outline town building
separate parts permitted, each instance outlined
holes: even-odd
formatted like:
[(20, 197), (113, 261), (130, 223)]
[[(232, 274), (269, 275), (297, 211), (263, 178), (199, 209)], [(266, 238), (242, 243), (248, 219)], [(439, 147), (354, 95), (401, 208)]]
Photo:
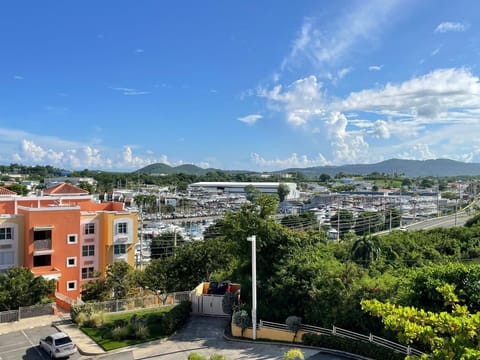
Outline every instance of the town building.
[(42, 196), (32, 196), (22, 197), (4, 188), (0, 188), (0, 272), (14, 266), (23, 266), (29, 268), (35, 275), (56, 280), (56, 302), (71, 304), (81, 297), (82, 283), (94, 280), (99, 272), (103, 273), (106, 266), (117, 261), (124, 261), (134, 267), (134, 247), (137, 242), (138, 221), (136, 212), (125, 210), (123, 203), (109, 202), (98, 202), (84, 190), (67, 183), (63, 183), (45, 190)]
[(189, 185), (190, 191), (194, 192), (203, 191), (208, 193), (223, 194), (236, 194), (245, 195), (245, 187), (251, 185), (261, 192), (268, 194), (277, 194), (280, 184), (284, 184), (288, 187), (289, 191), (286, 198), (289, 199), (297, 199), (299, 196), (299, 192), (297, 189), (297, 184), (287, 182), (283, 183), (277, 182), (198, 182)]

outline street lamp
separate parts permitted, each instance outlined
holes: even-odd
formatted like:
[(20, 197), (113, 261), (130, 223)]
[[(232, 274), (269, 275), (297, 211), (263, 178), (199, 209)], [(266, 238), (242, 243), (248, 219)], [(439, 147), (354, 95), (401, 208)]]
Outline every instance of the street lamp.
[(252, 243), (252, 326), (253, 324), (252, 339), (256, 341), (256, 313), (257, 309), (256, 278), (256, 237), (254, 234), (246, 239)]

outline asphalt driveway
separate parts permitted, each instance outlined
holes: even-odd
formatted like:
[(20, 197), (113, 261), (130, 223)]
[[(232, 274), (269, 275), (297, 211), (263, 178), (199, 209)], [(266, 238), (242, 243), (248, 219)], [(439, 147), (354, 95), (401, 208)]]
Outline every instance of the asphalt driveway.
[[(185, 327), (165, 341), (145, 344), (137, 346), (133, 349), (133, 358), (137, 360), (144, 359), (152, 359), (175, 360), (187, 359), (190, 353), (195, 352), (208, 357), (215, 353), (224, 355), (228, 360), (257, 359), (267, 360), (272, 359), (283, 359), (283, 355), (294, 346), (281, 345), (268, 343), (262, 343), (247, 341), (229, 340), (224, 338), (224, 329), (229, 320), (222, 318), (192, 316), (190, 320)], [(314, 360), (340, 360), (353, 359), (350, 357), (344, 357), (340, 355), (323, 352), (316, 349), (301, 348), (304, 354), (306, 359), (315, 356)]]

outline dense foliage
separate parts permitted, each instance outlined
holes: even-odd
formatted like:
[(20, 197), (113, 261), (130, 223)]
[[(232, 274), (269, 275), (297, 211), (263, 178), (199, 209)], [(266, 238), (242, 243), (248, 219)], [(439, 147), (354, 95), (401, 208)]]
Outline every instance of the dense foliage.
[(0, 273), (0, 311), (13, 310), (17, 310), (19, 307), (35, 305), (53, 301), (48, 297), (52, 295), (55, 290), (56, 285), (55, 280), (47, 280), (40, 276), (35, 277), (35, 276), (30, 269), (23, 267), (13, 267), (8, 269), (5, 273)]

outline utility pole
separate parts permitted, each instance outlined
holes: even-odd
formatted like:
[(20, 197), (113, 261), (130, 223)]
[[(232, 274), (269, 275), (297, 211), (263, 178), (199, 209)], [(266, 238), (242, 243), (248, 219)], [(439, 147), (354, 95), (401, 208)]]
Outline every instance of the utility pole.
[(402, 206), (402, 186), (400, 186), (400, 217), (399, 224), (400, 222), (400, 227), (402, 227), (402, 215), (403, 211)]
[(256, 341), (256, 334), (257, 316), (256, 311), (257, 313), (257, 303), (256, 270), (256, 234), (251, 236), (246, 239), (252, 243), (252, 250), (251, 255), (252, 259), (252, 327), (253, 325), (252, 334), (252, 339)]
[(337, 211), (337, 242), (341, 241), (340, 240), (340, 197), (338, 198)]
[(140, 205), (140, 257), (139, 268), (142, 269), (143, 259), (143, 215), (142, 208), (143, 210), (143, 205)]
[(392, 227), (392, 209), (390, 206), (390, 210), (389, 223), (389, 230), (391, 233)]

